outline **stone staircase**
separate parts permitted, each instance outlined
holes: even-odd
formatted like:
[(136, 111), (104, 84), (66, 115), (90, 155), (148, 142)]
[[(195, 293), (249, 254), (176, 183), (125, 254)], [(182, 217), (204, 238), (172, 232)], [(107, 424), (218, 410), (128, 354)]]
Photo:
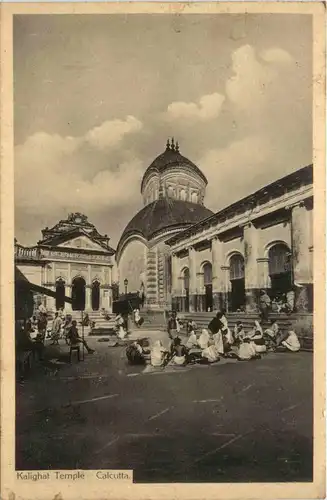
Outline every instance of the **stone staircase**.
[[(299, 318), (301, 317), (297, 315), (275, 314), (271, 313), (269, 318), (277, 321), (279, 328), (283, 331), (293, 329), (297, 334), (301, 343), (302, 350), (311, 351), (313, 350), (313, 333), (307, 328), (301, 328)], [(255, 320), (259, 320), (259, 314), (231, 313), (227, 313), (226, 316), (229, 327), (232, 331), (238, 321), (242, 321), (245, 331), (250, 330), (253, 326)], [(207, 312), (199, 312), (195, 313), (179, 313), (178, 317), (186, 322), (188, 320), (193, 320), (197, 325), (197, 329), (207, 328), (209, 323), (216, 313), (214, 312), (209, 313)], [(267, 329), (270, 325), (270, 321), (262, 323), (263, 330)], [(184, 324), (183, 331), (185, 328)]]

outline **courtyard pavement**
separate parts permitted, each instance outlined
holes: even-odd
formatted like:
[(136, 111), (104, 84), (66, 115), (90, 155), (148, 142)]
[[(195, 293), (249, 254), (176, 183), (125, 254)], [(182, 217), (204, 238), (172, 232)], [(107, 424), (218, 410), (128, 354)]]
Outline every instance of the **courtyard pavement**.
[[(35, 371), (22, 385), (17, 384), (16, 401), (16, 468), (20, 470), (43, 469), (133, 469), (135, 482), (243, 482), (250, 481), (271, 482), (312, 481), (312, 400), (313, 360), (311, 353), (272, 353), (259, 360), (248, 362), (225, 360), (211, 366), (195, 366), (157, 371), (127, 365), (124, 346), (110, 347), (103, 339), (88, 337), (87, 342), (97, 351), (92, 355), (85, 354), (84, 362), (68, 364), (68, 348), (61, 339), (59, 348), (47, 345), (47, 367)], [(167, 334), (160, 332), (140, 332), (140, 337), (149, 335), (152, 339), (161, 338), (168, 343)]]

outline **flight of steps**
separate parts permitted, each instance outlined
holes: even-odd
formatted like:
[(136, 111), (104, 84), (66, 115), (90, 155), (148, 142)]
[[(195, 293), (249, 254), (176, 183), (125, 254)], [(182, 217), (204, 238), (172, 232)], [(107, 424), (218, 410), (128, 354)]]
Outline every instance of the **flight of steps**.
[[(254, 321), (260, 319), (258, 314), (240, 313), (227, 313), (226, 316), (229, 328), (233, 330), (237, 322), (241, 321), (246, 332), (250, 330), (254, 325)], [(190, 313), (178, 314), (179, 317), (186, 322), (188, 320), (193, 320), (197, 325), (197, 329), (207, 328), (210, 322), (216, 313), (212, 312), (211, 313), (205, 312), (199, 312), (197, 313)], [(269, 317), (269, 322), (263, 322), (262, 326), (263, 330), (269, 328), (271, 319), (276, 320), (281, 331), (290, 330), (296, 319), (296, 315), (276, 314), (271, 313)], [(302, 350), (311, 351), (313, 350), (313, 338), (311, 333), (309, 332), (298, 331), (294, 328), (298, 336), (301, 343)]]
[[(107, 320), (102, 316), (101, 311), (86, 311), (88, 314), (91, 322), (94, 322), (95, 324), (94, 328), (85, 327), (85, 335), (107, 335), (113, 333), (115, 329), (115, 314), (109, 312), (110, 320)], [(73, 320), (77, 321), (79, 325), (81, 321), (81, 311), (74, 311), (71, 313)]]
[[(140, 316), (144, 319), (144, 323), (142, 325), (138, 330), (142, 331), (149, 330), (157, 330), (161, 331), (166, 329), (166, 323), (164, 311), (146, 310), (145, 309), (140, 311)], [(132, 328), (135, 328), (134, 324)]]

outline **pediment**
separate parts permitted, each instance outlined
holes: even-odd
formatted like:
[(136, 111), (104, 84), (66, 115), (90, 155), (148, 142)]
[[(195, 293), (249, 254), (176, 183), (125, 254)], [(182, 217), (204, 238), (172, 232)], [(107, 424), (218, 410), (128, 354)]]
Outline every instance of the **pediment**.
[(82, 235), (80, 235), (80, 236), (72, 238), (68, 240), (57, 245), (57, 248), (70, 248), (80, 250), (89, 250), (104, 251), (103, 247), (86, 236)]

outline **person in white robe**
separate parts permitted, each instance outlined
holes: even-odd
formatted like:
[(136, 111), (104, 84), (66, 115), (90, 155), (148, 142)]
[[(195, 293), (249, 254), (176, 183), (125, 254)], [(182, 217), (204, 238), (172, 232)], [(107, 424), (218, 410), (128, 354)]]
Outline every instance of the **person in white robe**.
[(209, 344), (210, 336), (207, 330), (203, 328), (200, 336), (198, 340), (198, 344), (201, 349), (204, 349), (209, 346), (207, 345)]
[(288, 337), (283, 342), (282, 340), (281, 345), (285, 347), (289, 350), (293, 352), (297, 352), (299, 351), (301, 346), (298, 338), (295, 332), (293, 331), (289, 331), (288, 333)]
[(246, 338), (250, 340), (254, 345), (254, 346), (256, 353), (265, 353), (267, 350), (263, 336), (263, 331), (261, 327), (261, 326), (257, 320), (255, 320), (253, 329), (247, 334)]
[(118, 314), (116, 317), (115, 321), (117, 326), (118, 331), (117, 335), (120, 339), (124, 339), (126, 335), (126, 332), (124, 328), (124, 320), (121, 314)]
[(151, 365), (155, 367), (159, 367), (163, 366), (167, 357), (167, 351), (163, 346), (161, 340), (156, 340), (158, 341), (155, 341), (151, 349), (150, 354), (150, 359)]

